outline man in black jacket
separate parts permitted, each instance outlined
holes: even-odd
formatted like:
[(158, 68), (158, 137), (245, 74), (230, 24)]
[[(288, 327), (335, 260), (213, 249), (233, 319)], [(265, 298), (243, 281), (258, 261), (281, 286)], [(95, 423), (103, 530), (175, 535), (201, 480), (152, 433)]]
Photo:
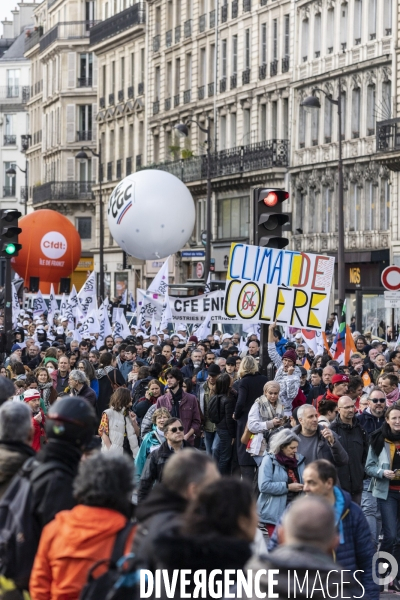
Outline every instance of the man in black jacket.
[(164, 433), (166, 440), (158, 449), (150, 453), (144, 466), (140, 480), (138, 491), (138, 503), (142, 502), (149, 494), (154, 484), (161, 481), (164, 467), (166, 462), (174, 453), (178, 452), (184, 448), (190, 446), (184, 439), (184, 428), (181, 420), (173, 416), (164, 423)]
[(354, 401), (348, 396), (342, 396), (338, 401), (338, 415), (331, 425), (331, 430), (335, 432), (340, 438), (340, 442), (349, 455), (349, 463), (337, 468), (339, 480), (342, 488), (351, 494), (352, 501), (360, 505), (363, 488), (364, 472), (364, 468), (368, 452), (368, 436), (355, 416), (356, 411)]

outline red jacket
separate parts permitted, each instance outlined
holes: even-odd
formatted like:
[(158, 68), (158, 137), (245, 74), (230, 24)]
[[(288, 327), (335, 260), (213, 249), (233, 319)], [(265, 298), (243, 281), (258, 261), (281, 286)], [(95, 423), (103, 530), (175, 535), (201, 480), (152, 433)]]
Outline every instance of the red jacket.
[(33, 440), (31, 444), (33, 449), (37, 452), (41, 449), (41, 438), (43, 438), (42, 442), (46, 441), (46, 435), (44, 427), (45, 423), (45, 415), (40, 407), (40, 412), (42, 416), (42, 421), (40, 424), (32, 415), (32, 422), (34, 430)]
[[(195, 434), (190, 437), (187, 441), (192, 445), (194, 444), (194, 439), (195, 435), (200, 435), (201, 419), (197, 398), (193, 395), (183, 391), (182, 394), (182, 399), (179, 406), (179, 415), (184, 427), (185, 435), (191, 428), (194, 430)], [(168, 390), (165, 395), (158, 397), (156, 408), (164, 407), (167, 408), (170, 413), (172, 409), (172, 396)]]

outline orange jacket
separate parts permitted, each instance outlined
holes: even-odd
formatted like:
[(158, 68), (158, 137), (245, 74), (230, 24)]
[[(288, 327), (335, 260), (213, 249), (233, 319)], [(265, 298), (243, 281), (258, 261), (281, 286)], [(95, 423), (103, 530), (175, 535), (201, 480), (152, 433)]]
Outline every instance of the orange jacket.
[[(88, 569), (98, 560), (110, 558), (117, 533), (126, 523), (126, 519), (120, 512), (103, 508), (78, 505), (71, 510), (60, 512), (43, 530), (34, 563), (30, 581), (30, 588), (31, 600), (77, 600), (87, 580)], [(127, 541), (125, 553), (130, 552), (134, 535), (134, 528)], [(100, 566), (94, 573), (96, 578), (106, 571), (107, 566)]]

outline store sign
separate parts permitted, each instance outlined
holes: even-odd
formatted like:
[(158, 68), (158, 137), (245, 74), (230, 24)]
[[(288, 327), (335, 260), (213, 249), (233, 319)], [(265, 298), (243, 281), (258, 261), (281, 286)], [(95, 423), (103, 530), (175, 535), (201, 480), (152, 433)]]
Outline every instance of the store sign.
[(349, 272), (349, 283), (358, 286), (361, 284), (361, 268), (359, 267), (350, 267)]
[(201, 251), (182, 251), (181, 254), (182, 258), (204, 258), (205, 256), (205, 251), (199, 250)]

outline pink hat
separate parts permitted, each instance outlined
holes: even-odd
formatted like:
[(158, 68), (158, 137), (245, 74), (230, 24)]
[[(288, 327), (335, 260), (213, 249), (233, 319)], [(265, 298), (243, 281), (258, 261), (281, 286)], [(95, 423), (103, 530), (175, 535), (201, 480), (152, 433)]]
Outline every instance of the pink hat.
[(293, 350), (289, 349), (283, 354), (282, 358), (286, 358), (292, 361), (294, 365), (296, 363), (297, 357), (296, 352)]
[(332, 377), (331, 382), (332, 384), (343, 383), (349, 383), (349, 376), (342, 374), (336, 374)]
[(40, 399), (40, 392), (36, 389), (29, 389), (24, 392), (24, 402), (29, 402), (32, 400), (36, 399)]

